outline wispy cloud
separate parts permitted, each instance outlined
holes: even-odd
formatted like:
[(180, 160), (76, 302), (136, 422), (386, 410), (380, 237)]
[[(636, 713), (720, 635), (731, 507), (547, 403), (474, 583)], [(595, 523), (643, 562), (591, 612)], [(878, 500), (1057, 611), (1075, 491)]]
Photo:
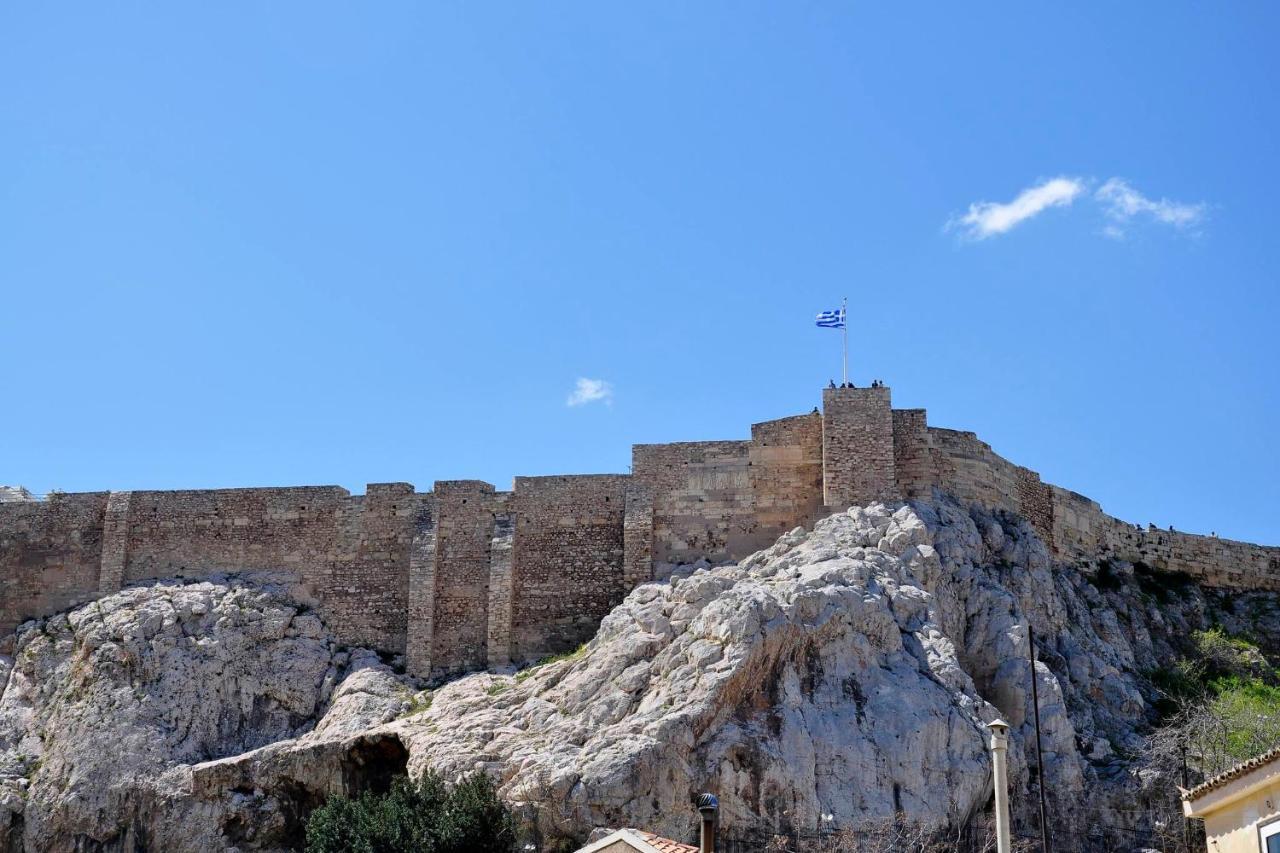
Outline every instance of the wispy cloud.
[(566, 405), (570, 407), (574, 407), (596, 402), (602, 402), (607, 405), (611, 404), (613, 397), (613, 387), (610, 382), (600, 379), (594, 379), (582, 377), (577, 379), (573, 391), (567, 396)]
[(1146, 220), (1190, 232), (1206, 217), (1207, 205), (1203, 203), (1189, 204), (1163, 198), (1155, 200), (1144, 195), (1123, 178), (1113, 177), (1098, 186), (1095, 179), (1060, 176), (1045, 180), (1023, 190), (1012, 200), (1006, 203), (982, 201), (971, 204), (967, 212), (948, 221), (946, 231), (957, 231), (963, 240), (978, 241), (1005, 233), (1048, 208), (1069, 206), (1082, 197), (1098, 206), (1106, 220), (1100, 232), (1105, 236), (1119, 240), (1126, 238), (1128, 228), (1138, 220)]
[(1058, 177), (1046, 180), (1022, 191), (1011, 202), (1003, 203), (982, 201), (971, 204), (966, 214), (948, 221), (947, 230), (957, 229), (965, 239), (982, 240), (1005, 232), (1051, 207), (1068, 206), (1085, 190), (1085, 183), (1078, 178)]
[(1125, 236), (1127, 226), (1136, 217), (1149, 217), (1157, 222), (1170, 225), (1180, 229), (1187, 229), (1198, 225), (1205, 217), (1206, 205), (1202, 203), (1192, 204), (1177, 202), (1167, 199), (1153, 200), (1145, 196), (1123, 179), (1114, 176), (1099, 187), (1093, 197), (1101, 204), (1110, 222), (1103, 230), (1104, 235), (1119, 239)]

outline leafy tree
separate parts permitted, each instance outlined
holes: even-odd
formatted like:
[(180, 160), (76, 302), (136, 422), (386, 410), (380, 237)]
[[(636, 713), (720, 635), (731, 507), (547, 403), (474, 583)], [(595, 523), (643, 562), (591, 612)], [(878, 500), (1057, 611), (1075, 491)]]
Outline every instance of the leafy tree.
[(498, 853), (509, 853), (515, 846), (515, 825), (509, 810), (499, 799), (492, 781), (483, 773), (474, 773), (450, 789), (439, 775), (428, 772), (417, 784), (398, 776), (384, 795), (365, 791), (358, 798), (334, 797), (313, 813), (306, 826), (307, 853)]

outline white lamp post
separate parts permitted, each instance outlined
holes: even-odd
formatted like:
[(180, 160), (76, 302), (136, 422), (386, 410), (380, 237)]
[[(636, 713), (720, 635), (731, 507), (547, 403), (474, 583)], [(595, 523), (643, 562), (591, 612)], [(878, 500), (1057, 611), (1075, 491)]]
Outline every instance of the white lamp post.
[(990, 748), (992, 754), (995, 801), (995, 812), (998, 853), (1011, 853), (1011, 842), (1008, 791), (1007, 764), (1008, 733), (1009, 725), (1001, 719), (996, 719), (987, 724), (991, 732)]

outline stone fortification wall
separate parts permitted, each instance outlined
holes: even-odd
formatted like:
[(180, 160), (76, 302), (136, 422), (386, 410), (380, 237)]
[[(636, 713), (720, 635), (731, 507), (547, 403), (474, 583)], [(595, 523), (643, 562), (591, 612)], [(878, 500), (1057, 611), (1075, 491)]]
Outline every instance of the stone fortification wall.
[(82, 604), (98, 596), (102, 548), (103, 521), (109, 497), (107, 492), (50, 496), (46, 501), (17, 501), (0, 503), (0, 638), (9, 633), (20, 622)]
[(633, 446), (632, 478), (652, 503), (652, 560), (684, 564), (705, 558), (715, 562), (742, 557), (772, 543), (782, 533), (815, 519), (823, 509), (822, 417), (816, 413), (753, 424), (751, 440), (699, 442)]
[(492, 485), (479, 481), (444, 481), (435, 483), (436, 529), (436, 551), (433, 584), (434, 607), (430, 673), (444, 675), (486, 667), (488, 663), (488, 611), (491, 550), (496, 516), (507, 509), (508, 495), (496, 493)]
[(737, 559), (831, 510), (878, 500), (927, 498), (938, 488), (964, 500), (1025, 515), (1061, 560), (1108, 555), (1228, 588), (1280, 589), (1280, 549), (1168, 531), (1136, 528), (1109, 516), (1090, 499), (1043, 482), (1036, 472), (1004, 460), (973, 433), (929, 427), (924, 409), (892, 411), (889, 388), (825, 390), (824, 411), (753, 424), (749, 440), (635, 445), (632, 475), (519, 477), (510, 493), (479, 481), (442, 481), (424, 495), (405, 483), (371, 484), (363, 496), (334, 487), (92, 493), (0, 501), (0, 637), (26, 618), (44, 616), (150, 578), (257, 570), (277, 573), (294, 583), (297, 597), (314, 605), (342, 641), (403, 654), (412, 673), (438, 676), (526, 662), (579, 645), (629, 589), (654, 577), (654, 563)]
[[(409, 523), (417, 508), (413, 487), (407, 484), (370, 484), (365, 496), (352, 496), (340, 487), (316, 487), (113, 493), (124, 509), (107, 520), (108, 544), (115, 543), (122, 528), (123, 540), (110, 552), (122, 583), (167, 576), (199, 577), (222, 571), (288, 572), (334, 630), (345, 642), (404, 652), (406, 624)], [(105, 571), (102, 592), (114, 591)]]
[(1221, 538), (1133, 525), (1110, 516), (1092, 499), (1052, 485), (1054, 538), (1058, 552), (1064, 556), (1109, 554), (1129, 562), (1142, 564), (1159, 571), (1182, 573), (1210, 586), (1236, 589), (1280, 589), (1280, 547), (1270, 547)]
[(930, 440), (926, 411), (922, 409), (892, 410), (892, 422), (895, 460), (895, 482), (897, 493), (905, 498), (928, 498), (934, 488), (942, 482), (943, 459), (941, 453)]
[(704, 557), (716, 561), (730, 559), (732, 555), (749, 553), (755, 538), (756, 525), (751, 494), (749, 441), (711, 441), (633, 446), (632, 476), (650, 489), (653, 496), (653, 560), (665, 562), (691, 562)]
[(960, 499), (1021, 514), (1028, 519), (1059, 558), (1071, 560), (1082, 556), (1110, 555), (1162, 571), (1183, 573), (1209, 585), (1232, 588), (1280, 589), (1280, 549), (1185, 533), (1140, 528), (1107, 515), (1094, 500), (1044, 482), (1036, 472), (1003, 459), (973, 433), (928, 427), (924, 410), (901, 410), (893, 413), (897, 485), (903, 498), (929, 497), (935, 487)]
[(601, 618), (622, 600), (629, 588), (624, 586), (624, 523), (629, 476), (621, 475), (586, 475), (515, 478), (513, 505), (516, 518), (513, 561), (513, 587), (519, 591), (512, 607), (510, 660), (532, 660), (573, 649), (592, 637)]
[(897, 484), (901, 496), (908, 498), (927, 498), (935, 488), (948, 492), (963, 500), (1019, 513), (1027, 517), (1047, 543), (1053, 543), (1053, 516), (1051, 487), (1043, 483), (1036, 472), (1009, 462), (997, 454), (974, 433), (929, 427), (924, 409), (893, 411), (893, 423)]
[(749, 453), (749, 481), (756, 522), (755, 541), (761, 547), (771, 544), (777, 537), (799, 525), (808, 523), (822, 514), (823, 504), (822, 416), (816, 413), (759, 423), (752, 426)]
[(652, 490), (632, 479), (627, 486), (625, 496), (625, 509), (623, 523), (623, 587), (628, 590), (653, 579), (654, 515)]
[(893, 421), (889, 387), (872, 388), (828, 388), (823, 391), (823, 457), (825, 505), (840, 508), (897, 498)]

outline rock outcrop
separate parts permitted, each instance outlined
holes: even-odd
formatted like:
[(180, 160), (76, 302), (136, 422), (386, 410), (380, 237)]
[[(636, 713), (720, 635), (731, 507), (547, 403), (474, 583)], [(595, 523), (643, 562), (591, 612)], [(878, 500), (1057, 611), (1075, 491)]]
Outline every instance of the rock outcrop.
[(929, 503), (855, 508), (794, 532), (737, 565), (678, 567), (667, 580), (639, 586), (603, 622), (591, 643), (565, 659), (512, 674), (475, 674), (412, 697), (409, 682), (370, 653), (338, 649), (316, 617), (290, 602), (283, 589), (241, 578), (134, 588), (18, 631), (8, 658), (0, 656), (0, 819), (15, 849), (282, 849), (296, 842), (306, 813), (328, 795), (384, 785), (396, 772), (491, 773), (539, 846), (584, 839), (596, 826), (632, 825), (683, 838), (694, 828), (689, 795), (708, 788), (719, 795), (724, 826), (739, 835), (815, 827), (824, 813), (842, 827), (899, 814), (928, 827), (959, 826), (987, 808), (991, 790), (984, 723), (999, 715), (1012, 723), (1011, 767), (1015, 786), (1027, 791), (1031, 718), (1027, 625), (1033, 624), (1044, 645), (1037, 675), (1048, 784), (1057, 821), (1132, 826), (1132, 803), (1153, 785), (1120, 756), (1139, 752), (1152, 714), (1143, 674), (1176, 656), (1178, 638), (1211, 621), (1260, 620), (1278, 637), (1274, 595), (1220, 602), (1193, 585), (1142, 576), (1124, 564), (1056, 566), (1028, 523), (938, 498)]
[[(315, 734), (334, 734), (384, 723), (403, 708), (409, 695), (374, 654), (342, 651), (334, 646), (319, 618), (290, 601), (284, 588), (247, 579), (165, 584), (130, 589), (19, 630), (14, 657), (0, 657), (0, 677), (7, 676), (0, 706), (0, 824), (23, 836), (27, 850), (114, 849), (191, 850), (190, 800), (181, 795), (186, 767), (293, 739), (313, 728), (324, 710), (329, 712)], [(213, 839), (234, 822), (234, 812), (223, 809), (208, 836)], [(226, 844), (211, 842), (202, 849), (224, 849)]]

